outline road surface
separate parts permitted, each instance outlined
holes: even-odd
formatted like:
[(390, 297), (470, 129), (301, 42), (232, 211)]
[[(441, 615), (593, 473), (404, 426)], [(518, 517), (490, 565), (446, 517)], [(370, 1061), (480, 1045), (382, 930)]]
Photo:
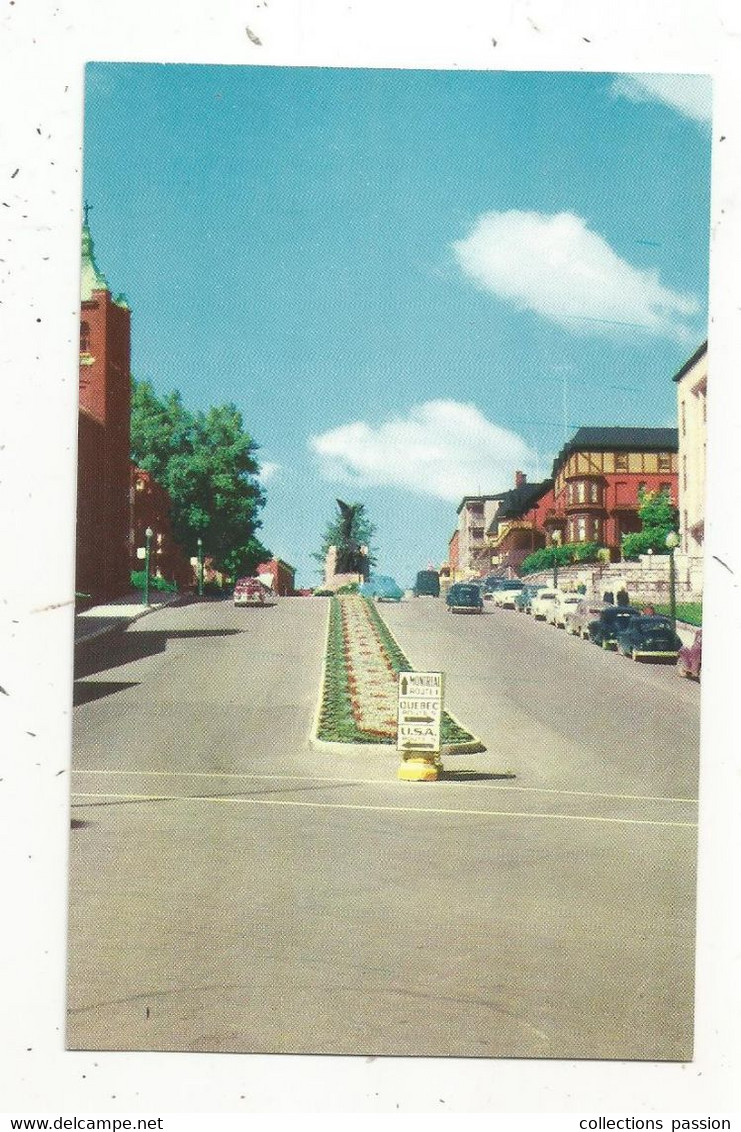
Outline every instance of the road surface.
[(219, 601), (167, 608), (80, 652), (76, 687), (70, 900), (68, 1044), (70, 1048), (682, 1060), (691, 1057), (698, 688), (665, 669), (639, 666), (506, 610), (450, 618), (433, 598), (380, 607), (414, 667), (445, 670), (447, 705), (487, 746), (487, 753), (448, 758), (446, 780), (428, 785), (396, 780), (397, 756), (389, 747), (338, 754), (309, 749), (307, 741), (317, 701), (327, 610), (323, 599), (286, 599), (273, 610), (238, 609)]

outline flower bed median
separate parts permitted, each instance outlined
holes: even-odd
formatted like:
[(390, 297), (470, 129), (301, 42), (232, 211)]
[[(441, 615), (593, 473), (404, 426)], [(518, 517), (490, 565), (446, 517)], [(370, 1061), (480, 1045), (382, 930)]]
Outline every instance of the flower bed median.
[[(324, 680), (316, 737), (324, 743), (396, 744), (397, 733), (398, 672), (413, 669), (374, 605), (356, 594), (331, 598)], [(441, 732), (441, 744), (447, 753), (484, 751), (483, 745), (444, 711)]]

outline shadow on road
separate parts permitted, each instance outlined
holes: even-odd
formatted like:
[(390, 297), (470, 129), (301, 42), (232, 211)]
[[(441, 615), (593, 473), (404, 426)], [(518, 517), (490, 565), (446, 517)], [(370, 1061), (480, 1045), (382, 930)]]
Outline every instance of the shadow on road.
[(447, 781), (472, 781), (495, 780), (510, 780), (518, 777), (513, 773), (490, 773), (479, 771), (462, 769), (460, 770), (444, 770), (442, 776), (442, 780)]
[(138, 686), (138, 682), (133, 681), (94, 681), (86, 682), (78, 681), (74, 683), (73, 696), (73, 706), (78, 706), (130, 688)]
[(77, 679), (163, 652), (169, 639), (223, 637), (242, 633), (242, 629), (167, 630), (126, 632), (122, 629), (102, 637), (79, 643), (75, 650), (74, 678)]

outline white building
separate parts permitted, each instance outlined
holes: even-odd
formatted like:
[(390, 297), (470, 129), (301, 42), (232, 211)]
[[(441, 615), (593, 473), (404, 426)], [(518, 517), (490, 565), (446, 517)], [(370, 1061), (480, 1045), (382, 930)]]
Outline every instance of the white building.
[(705, 341), (673, 378), (677, 384), (678, 404), (679, 457), (678, 480), (678, 499), (681, 542), (679, 552), (688, 559), (687, 568), (701, 570), (703, 549), (706, 446), (707, 345)]
[(458, 519), (458, 566), (456, 572), (456, 579), (464, 579), (486, 574), (491, 568), (491, 551), (488, 546), (486, 533), (497, 512), (503, 492), (497, 495), (472, 496), (464, 497), (457, 509)]

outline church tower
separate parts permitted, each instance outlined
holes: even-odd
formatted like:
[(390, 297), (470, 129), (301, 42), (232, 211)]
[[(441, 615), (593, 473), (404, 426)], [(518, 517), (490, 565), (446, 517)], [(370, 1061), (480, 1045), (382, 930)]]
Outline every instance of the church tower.
[(76, 590), (98, 601), (124, 595), (130, 590), (129, 569), (130, 485), (130, 311), (123, 295), (113, 299), (108, 283), (96, 265), (86, 206), (82, 237), (78, 452), (76, 563)]

